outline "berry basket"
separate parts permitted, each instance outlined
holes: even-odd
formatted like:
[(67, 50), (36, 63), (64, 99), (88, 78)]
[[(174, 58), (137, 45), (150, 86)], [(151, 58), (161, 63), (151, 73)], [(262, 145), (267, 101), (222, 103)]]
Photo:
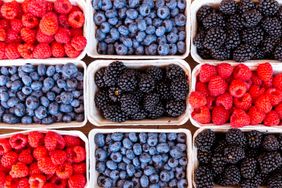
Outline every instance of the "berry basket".
[(87, 53), (90, 57), (94, 58), (113, 59), (170, 59), (175, 58), (180, 59), (184, 59), (189, 55), (190, 45), (190, 34), (191, 30), (190, 23), (190, 10), (191, 0), (184, 0), (186, 3), (185, 13), (186, 15), (186, 22), (185, 26), (186, 32), (186, 37), (185, 41), (186, 47), (186, 51), (181, 55), (167, 55), (163, 56), (159, 55), (109, 55), (99, 54), (97, 50), (98, 44), (98, 42), (95, 37), (96, 29), (97, 31), (93, 18), (93, 14), (94, 16), (95, 11), (92, 5), (92, 0), (86, 0), (86, 3), (88, 7), (88, 35), (87, 42), (88, 40)]
[[(97, 108), (94, 101), (94, 97), (97, 90), (98, 89), (94, 81), (94, 76), (97, 71), (101, 68), (107, 66), (115, 60), (96, 60), (89, 65), (87, 72), (87, 91), (88, 89), (87, 98), (88, 102), (87, 107), (88, 120), (93, 124), (97, 126), (127, 125), (125, 126), (134, 125), (182, 125), (188, 121), (188, 112), (189, 114), (188, 105), (188, 97), (186, 100), (186, 110), (184, 114), (177, 118), (173, 118), (165, 117), (155, 120), (149, 120), (133, 121), (133, 120), (122, 122), (123, 123), (112, 122), (102, 117)], [(124, 65), (134, 68), (140, 68), (146, 66), (165, 66), (171, 64), (175, 64), (180, 66), (185, 72), (188, 78), (189, 91), (190, 91), (191, 77), (191, 70), (189, 65), (183, 60), (145, 60), (141, 61), (135, 60), (123, 60)]]
[(132, 132), (139, 133), (184, 133), (186, 136), (187, 154), (188, 162), (186, 170), (186, 175), (188, 183), (187, 187), (192, 188), (192, 181), (191, 176), (192, 170), (191, 172), (192, 166), (192, 160), (190, 160), (192, 156), (192, 138), (191, 133), (189, 130), (183, 129), (160, 129), (156, 130), (148, 129), (134, 129), (136, 130), (128, 129), (116, 129), (112, 130), (108, 129), (94, 129), (89, 133), (88, 137), (89, 137), (90, 157), (91, 164), (90, 165), (90, 169), (94, 169), (90, 171), (90, 183), (91, 187), (99, 187), (97, 183), (98, 174), (95, 169), (96, 167), (96, 160), (95, 153), (96, 145), (94, 141), (95, 135), (99, 133), (115, 133), (113, 132), (128, 133)]
[[(84, 119), (82, 122), (78, 122), (74, 121), (67, 123), (62, 122), (58, 123), (55, 123), (48, 125), (34, 123), (30, 124), (24, 124), (20, 123), (16, 124), (9, 124), (1, 122), (0, 127), (3, 129), (39, 129), (37, 128), (50, 129), (68, 128), (75, 127), (83, 127), (87, 122), (86, 108), (85, 105), (87, 104), (84, 104)], [(58, 64), (59, 65), (63, 65), (70, 62), (74, 63), (78, 68), (83, 69), (83, 97), (85, 102), (86, 100), (86, 64), (82, 61), (77, 60), (75, 61), (65, 60), (55, 61), (50, 59), (48, 60), (44, 60), (42, 61), (33, 59), (33, 60), (26, 61), (18, 60), (8, 60), (2, 63), (0, 67), (5, 66), (21, 66), (27, 64), (25, 63), (30, 63), (34, 65), (39, 65), (43, 63), (43, 61), (45, 65), (54, 65)]]

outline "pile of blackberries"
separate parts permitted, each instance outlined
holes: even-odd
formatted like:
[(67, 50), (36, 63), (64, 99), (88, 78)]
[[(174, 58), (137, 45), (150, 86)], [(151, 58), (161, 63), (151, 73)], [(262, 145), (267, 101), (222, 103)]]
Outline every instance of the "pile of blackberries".
[(273, 59), (282, 61), (282, 44), (281, 40), (282, 34), (282, 7), (274, 0), (261, 0), (257, 3), (250, 0), (241, 0), (240, 2), (236, 2), (233, 0), (223, 0), (217, 8), (205, 5), (200, 8), (197, 13), (197, 19), (198, 27), (197, 34), (193, 41), (199, 55), (204, 59), (229, 60), (234, 60), (238, 62), (243, 62), (248, 60), (263, 59)]
[(187, 76), (184, 71), (180, 66), (173, 64), (167, 66), (161, 67), (154, 66), (144, 67), (141, 69), (134, 69), (126, 67), (123, 63), (118, 61), (111, 63), (108, 67), (104, 67), (98, 70), (95, 74), (95, 82), (99, 89), (95, 96), (95, 105), (102, 113), (106, 119), (116, 122), (122, 122), (130, 120), (156, 119), (163, 116), (178, 117), (184, 113), (186, 109), (186, 99), (188, 92), (188, 85)]

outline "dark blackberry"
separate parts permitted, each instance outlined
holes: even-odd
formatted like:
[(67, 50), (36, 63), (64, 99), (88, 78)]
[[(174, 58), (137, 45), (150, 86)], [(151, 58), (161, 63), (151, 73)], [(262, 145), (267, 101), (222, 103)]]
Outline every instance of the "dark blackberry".
[(111, 87), (110, 89), (109, 87), (108, 94), (110, 99), (114, 102), (118, 102), (122, 94), (123, 93), (121, 89), (117, 87)]
[(132, 115), (136, 113), (140, 110), (140, 107), (139, 102), (134, 95), (130, 94), (126, 94), (122, 96), (121, 96), (120, 100), (121, 106), (121, 110), (127, 114), (128, 115)]
[(223, 27), (225, 26), (225, 22), (224, 18), (222, 14), (215, 12), (213, 12), (208, 15), (208, 16), (203, 19), (202, 23), (205, 29), (210, 29), (216, 27)]
[(261, 44), (261, 49), (267, 54), (272, 54), (274, 51), (275, 47), (278, 43), (279, 42), (279, 38), (276, 38), (268, 36), (266, 37), (265, 37)]
[(243, 20), (241, 16), (239, 15), (231, 15), (227, 20), (227, 27), (229, 30), (240, 31), (242, 28), (243, 30), (244, 25), (243, 24)]
[(279, 43), (276, 47), (274, 51), (274, 58), (277, 60), (282, 61), (282, 43)]
[(244, 133), (239, 129), (229, 129), (227, 133), (225, 134), (225, 138), (228, 144), (233, 145), (239, 145), (244, 146), (246, 143), (246, 139)]
[(265, 58), (267, 54), (258, 46), (254, 48), (254, 54), (253, 59), (257, 60), (262, 59), (264, 59)]
[(261, 144), (262, 140), (263, 133), (262, 133), (258, 131), (252, 130), (254, 131), (246, 132), (245, 134), (247, 141), (247, 145), (251, 148), (259, 148)]
[(98, 109), (103, 111), (110, 103), (110, 99), (108, 95), (108, 92), (105, 90), (99, 90), (95, 95), (94, 101), (96, 106)]
[(235, 1), (233, 0), (224, 0), (220, 3), (219, 8), (219, 9), (223, 14), (230, 15), (235, 14), (235, 13), (237, 9), (237, 5)]
[(162, 100), (167, 100), (171, 98), (170, 85), (168, 81), (164, 81), (162, 82), (161, 82), (156, 86), (156, 90)]
[(239, 184), (241, 180), (241, 176), (240, 171), (235, 165), (230, 165), (232, 166), (228, 166), (224, 171), (224, 175), (223, 173), (224, 179), (224, 184), (227, 186), (234, 186)]
[(156, 105), (155, 109), (152, 111), (148, 113), (147, 117), (151, 119), (156, 119), (162, 117), (165, 112), (165, 110), (162, 104), (160, 103), (157, 105)]
[(211, 147), (214, 145), (216, 137), (214, 132), (212, 130), (208, 129), (205, 130), (199, 133), (195, 139), (195, 145), (198, 149), (199, 150), (206, 151), (210, 151)]
[(136, 113), (131, 115), (130, 118), (133, 120), (142, 120), (146, 118), (147, 116), (147, 115), (146, 111), (141, 109), (141, 110)]
[(281, 21), (282, 19), (282, 8), (281, 5), (277, 14), (277, 16)]
[(195, 179), (196, 187), (199, 188), (212, 188), (213, 186), (213, 177), (212, 172), (208, 167), (204, 166), (200, 166), (196, 169), (195, 174)]
[(200, 164), (209, 164), (211, 160), (211, 155), (210, 151), (204, 151), (198, 150), (197, 153), (197, 158)]
[(127, 120), (128, 118), (126, 114), (121, 110), (120, 106), (116, 105), (109, 105), (104, 109), (103, 113), (105, 118), (114, 122), (123, 122)]
[(243, 148), (239, 146), (230, 146), (224, 149), (224, 153), (225, 161), (228, 163), (235, 164), (244, 158), (245, 158), (245, 152)]
[(205, 18), (211, 13), (213, 12), (213, 8), (207, 5), (204, 5), (197, 11), (196, 16), (198, 21), (202, 22), (204, 19)]
[(213, 171), (215, 175), (216, 176), (222, 174), (224, 170), (227, 163), (226, 164), (225, 158), (222, 154), (218, 153), (216, 153), (212, 156), (211, 161), (211, 166)]
[(263, 15), (267, 16), (271, 16), (275, 15), (278, 11), (279, 9), (279, 5), (277, 1), (275, 0), (260, 0), (258, 6), (259, 10)]
[(213, 28), (209, 29), (206, 35), (204, 42), (204, 47), (208, 49), (217, 49), (221, 47), (224, 43), (226, 39), (226, 34), (224, 30), (222, 28), (216, 27), (217, 28)]
[(249, 27), (251, 28), (257, 26), (263, 17), (260, 12), (254, 9), (252, 10), (247, 11), (242, 14), (242, 23), (245, 27)]
[(247, 158), (257, 158), (259, 156), (260, 152), (261, 151), (257, 149), (247, 148), (245, 150), (245, 154)]
[(246, 44), (254, 46), (258, 46), (263, 39), (264, 35), (264, 33), (262, 29), (258, 27), (253, 27), (255, 28), (249, 28), (245, 29), (242, 33), (242, 41)]
[(126, 67), (125, 66), (122, 62), (117, 61), (112, 63), (106, 68), (104, 76), (104, 79), (105, 85), (109, 87), (114, 86), (117, 84), (118, 78), (119, 76)]
[(143, 92), (139, 91), (136, 91), (131, 93), (136, 97), (136, 101), (137, 100), (140, 102), (142, 102), (145, 94)]
[(150, 75), (156, 80), (154, 81), (159, 81), (163, 79), (164, 72), (163, 71), (161, 67), (153, 66), (151, 66), (147, 68), (145, 72)]
[(226, 50), (227, 49), (231, 50), (234, 49), (239, 46), (241, 42), (240, 37), (240, 36), (239, 32), (238, 32), (234, 30), (231, 30), (227, 31), (227, 37), (225, 43)]
[(199, 30), (199, 31), (195, 37), (193, 41), (193, 43), (197, 48), (202, 49), (204, 48), (204, 41), (206, 34), (207, 33), (203, 30)]
[(240, 167), (242, 177), (245, 178), (250, 179), (254, 177), (256, 173), (257, 169), (257, 161), (253, 158), (247, 158), (243, 160)]
[(212, 57), (217, 60), (226, 60), (230, 59), (230, 49), (229, 51), (226, 47), (222, 47), (218, 49), (212, 49), (211, 52)]
[(275, 174), (268, 179), (267, 186), (269, 188), (278, 188), (282, 187), (282, 175), (281, 173), (279, 174)]
[(282, 27), (281, 22), (278, 18), (274, 18), (269, 17), (265, 18), (262, 22), (262, 27), (265, 31), (265, 32), (271, 36), (276, 37), (281, 37), (282, 33)]
[(139, 87), (140, 91), (145, 92), (143, 93), (148, 93), (154, 90), (155, 86), (155, 81), (153, 77), (149, 75), (145, 74), (141, 74), (140, 78)]
[(259, 156), (258, 160), (260, 167), (262, 173), (268, 174), (273, 171), (277, 169), (282, 163), (282, 158), (279, 152), (267, 152), (269, 153), (265, 153), (260, 156)]
[(239, 9), (241, 13), (244, 13), (245, 12), (256, 8), (256, 4), (251, 0), (241, 0), (239, 3)]
[(183, 69), (178, 65), (174, 64), (171, 64), (167, 66), (166, 69), (166, 77), (171, 80), (173, 80), (179, 78), (185, 78), (185, 73)]
[(186, 98), (188, 94), (188, 84), (186, 79), (181, 79), (182, 78), (178, 79), (175, 79), (171, 81), (171, 83), (170, 90), (173, 98), (177, 101), (187, 100), (186, 99)]
[(197, 49), (197, 52), (201, 58), (206, 59), (211, 59), (212, 58), (211, 53), (209, 49), (204, 48), (202, 49)]
[(240, 187), (243, 188), (258, 188), (260, 184), (261, 180), (261, 179), (260, 175), (256, 175), (256, 176), (250, 179), (243, 179), (241, 182)]
[(129, 92), (135, 90), (138, 84), (137, 75), (136, 71), (132, 69), (128, 69), (124, 71), (120, 76), (118, 80), (118, 85), (121, 90)]
[(160, 101), (160, 95), (155, 93), (151, 93), (144, 96), (143, 104), (144, 108), (147, 112), (151, 112), (154, 111), (154, 110)]
[(104, 79), (104, 75), (106, 68), (107, 67), (102, 67), (104, 68), (101, 68), (96, 72), (94, 77), (95, 83), (99, 88), (101, 88), (105, 87)]
[(275, 151), (279, 149), (279, 142), (275, 135), (266, 135), (263, 140), (262, 145), (263, 148), (268, 151)]
[(243, 62), (249, 60), (251, 60), (253, 58), (254, 54), (254, 48), (252, 46), (245, 44), (241, 44), (240, 46), (236, 48), (233, 52), (233, 59), (238, 62)]
[(185, 112), (186, 108), (186, 103), (183, 101), (168, 101), (166, 104), (165, 108), (166, 110), (166, 114), (167, 112), (168, 116), (174, 117), (178, 117), (182, 115)]
[(279, 150), (282, 150), (282, 134), (278, 134), (280, 135), (277, 135), (277, 138), (279, 142)]
[(228, 144), (225, 140), (221, 140), (221, 141), (215, 144), (214, 153), (218, 153), (223, 154), (224, 153), (224, 149), (228, 146)]

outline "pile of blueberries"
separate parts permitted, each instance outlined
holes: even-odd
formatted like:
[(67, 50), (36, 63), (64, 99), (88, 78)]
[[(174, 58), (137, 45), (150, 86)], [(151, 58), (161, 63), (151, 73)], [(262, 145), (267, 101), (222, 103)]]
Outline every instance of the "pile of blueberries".
[(63, 65), (48, 65), (41, 64), (37, 66), (30, 64), (26, 64), (22, 66), (4, 66), (0, 68), (0, 121), (6, 123), (13, 124), (17, 123), (30, 124), (34, 123), (45, 124), (50, 124), (56, 122), (65, 122), (78, 121), (80, 122), (84, 120), (83, 89), (83, 73), (77, 66), (72, 63), (70, 63)]
[(118, 55), (181, 55), (185, 53), (186, 49), (185, 41), (186, 35), (186, 31), (185, 27), (187, 18), (185, 14), (186, 2), (185, 0), (115, 0), (93, 0), (92, 4), (95, 10), (94, 16), (94, 20), (96, 27), (96, 40), (98, 40), (98, 48), (97, 50), (99, 54)]
[(117, 132), (110, 134), (105, 134), (99, 133), (95, 135), (95, 140), (96, 148), (95, 152), (96, 162), (96, 170), (99, 174), (97, 180), (98, 186), (106, 188), (116, 187), (129, 188), (137, 187), (148, 188), (172, 187), (183, 188), (188, 187), (186, 170), (188, 161), (187, 154), (186, 135), (183, 133), (136, 133), (132, 132), (128, 133), (121, 133)]

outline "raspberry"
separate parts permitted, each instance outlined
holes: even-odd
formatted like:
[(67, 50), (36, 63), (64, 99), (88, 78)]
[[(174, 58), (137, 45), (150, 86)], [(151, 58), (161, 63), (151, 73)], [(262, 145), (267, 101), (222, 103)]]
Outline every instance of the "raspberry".
[(252, 105), (252, 98), (250, 94), (248, 93), (244, 94), (241, 98), (234, 98), (234, 103), (235, 107), (241, 109), (245, 111), (249, 109)]
[(86, 181), (85, 176), (78, 174), (79, 175), (74, 175), (69, 178), (68, 183), (69, 188), (84, 188), (86, 184)]
[(63, 14), (68, 14), (72, 9), (72, 4), (68, 1), (70, 0), (58, 0), (54, 2), (54, 7), (56, 12)]
[(36, 174), (40, 174), (41, 172), (39, 168), (38, 167), (37, 163), (32, 163), (29, 168), (29, 174), (31, 175)]
[(205, 106), (207, 104), (207, 100), (205, 96), (201, 93), (196, 91), (194, 93), (193, 91), (190, 95), (189, 100), (190, 105), (194, 108), (198, 108), (202, 106)]
[(66, 55), (71, 58), (75, 58), (79, 56), (81, 52), (74, 49), (70, 43), (66, 43), (68, 44), (64, 44), (66, 45), (64, 46)]
[(65, 50), (63, 44), (57, 42), (53, 42), (51, 45), (52, 55), (57, 58), (60, 58), (65, 56)]
[(42, 17), (46, 14), (47, 10), (47, 5), (46, 0), (29, 0), (27, 7), (28, 12), (32, 14), (37, 17)]
[(262, 81), (258, 76), (256, 72), (253, 72), (252, 75), (251, 80), (253, 85), (261, 86), (262, 85)]
[(218, 106), (222, 106), (221, 105), (227, 110), (231, 109), (233, 105), (232, 106), (233, 102), (233, 98), (229, 93), (225, 93), (217, 97), (216, 101), (216, 105)]
[(7, 30), (6, 33), (6, 42), (9, 43), (13, 43), (13, 42), (17, 43), (21, 41), (21, 39), (19, 33), (15, 31), (10, 29), (11, 30)]
[(86, 163), (79, 163), (77, 164), (73, 164), (73, 170), (74, 174), (85, 174), (86, 172)]
[(50, 43), (55, 39), (53, 38), (55, 37), (46, 35), (39, 30), (38, 31), (36, 37), (37, 41), (40, 43)]
[(49, 181), (51, 181), (49, 182), (56, 185), (56, 187), (61, 188), (67, 187), (67, 180), (60, 179), (60, 178), (56, 176), (52, 176), (54, 177), (51, 177)]
[(70, 178), (70, 177), (73, 173), (73, 168), (71, 164), (69, 163), (65, 163), (65, 164), (57, 166), (56, 175), (61, 179), (66, 179)]
[(60, 27), (57, 33), (56, 33), (54, 37), (57, 42), (60, 43), (66, 43), (70, 42), (70, 39), (71, 33), (69, 29), (61, 28)]
[(25, 59), (30, 59), (33, 57), (32, 53), (33, 55), (34, 46), (32, 44), (28, 44), (29, 43), (25, 44), (19, 44), (18, 47), (18, 51), (21, 57), (23, 57)]
[(1, 171), (0, 172), (0, 187), (4, 187), (5, 181), (5, 173)]
[(200, 123), (205, 124), (210, 123), (211, 119), (211, 115), (208, 107), (206, 106), (204, 106), (197, 109), (194, 109), (194, 112), (193, 110), (192, 115), (193, 119), (194, 119)]
[(256, 108), (255, 106), (254, 106), (250, 108), (248, 114), (250, 118), (250, 124), (253, 125), (257, 125), (262, 123), (265, 117), (265, 113), (264, 113)]
[(47, 12), (53, 12), (54, 10), (54, 6), (53, 2), (51, 2), (47, 1), (46, 4), (46, 8)]
[(69, 162), (73, 162), (78, 163), (84, 161), (86, 158), (86, 152), (84, 147), (79, 146), (75, 146), (71, 148), (68, 148), (66, 152), (67, 154), (67, 159)]
[(29, 170), (27, 166), (26, 165), (26, 164), (20, 162), (16, 163), (15, 165), (13, 165), (9, 174), (13, 177), (11, 178), (22, 178), (28, 176)]
[(277, 89), (282, 90), (282, 73), (275, 75), (272, 82), (273, 86)]
[(39, 23), (38, 19), (30, 13), (27, 13), (23, 15), (22, 18), (22, 22), (23, 26), (31, 29), (37, 27)]
[(36, 148), (33, 150), (33, 157), (37, 160), (38, 160), (43, 157), (48, 156), (48, 152), (46, 148), (42, 146), (40, 146)]
[(226, 82), (219, 76), (213, 76), (210, 80), (208, 84), (208, 88), (211, 96), (218, 96), (224, 93), (225, 93), (225, 92), (227, 88), (228, 87)]
[(43, 33), (50, 36), (56, 34), (56, 33), (58, 30), (58, 19), (56, 15), (57, 14), (55, 14), (51, 12), (50, 12), (46, 14), (45, 14), (40, 21), (39, 26), (40, 29), (42, 33)]
[(78, 51), (82, 51), (86, 46), (87, 42), (85, 37), (81, 35), (82, 36), (77, 36), (73, 37), (73, 40), (72, 38), (71, 43), (72, 47)]
[(201, 93), (206, 96), (210, 95), (209, 94), (209, 92), (206, 84), (201, 82), (197, 82), (196, 85), (196, 89), (195, 90)]
[(33, 57), (37, 59), (43, 59), (48, 58), (52, 56), (52, 54), (50, 46), (46, 43), (39, 43), (34, 49), (33, 53)]
[[(70, 26), (68, 22), (68, 15), (62, 14), (58, 16), (59, 25), (64, 28), (69, 28)], [(77, 30), (82, 30), (80, 28)]]
[(0, 41), (5, 41), (6, 39), (6, 30), (4, 29), (0, 29)]
[(250, 121), (250, 118), (246, 112), (241, 109), (234, 109), (234, 110), (230, 118), (230, 123), (233, 128), (237, 128), (242, 127), (248, 125), (249, 125)]
[(0, 139), (0, 156), (1, 156), (11, 150), (11, 147), (8, 139)]
[(9, 44), (8, 44), (5, 49), (5, 56), (9, 59), (16, 59), (20, 58), (20, 55), (17, 49), (18, 45), (13, 43)]
[(43, 173), (48, 175), (52, 175), (54, 174), (56, 170), (56, 166), (53, 164), (52, 160), (48, 157), (43, 157), (39, 159), (38, 162), (38, 167), (42, 173), (43, 171)]
[(207, 99), (207, 105), (206, 105), (209, 109), (213, 107), (214, 105), (215, 97), (208, 96)]
[(75, 28), (71, 30), (71, 37), (79, 36), (83, 35), (83, 30), (79, 28)]
[(57, 165), (61, 165), (66, 161), (67, 157), (67, 155), (65, 151), (59, 150), (53, 150), (55, 151), (51, 151), (50, 154), (51, 159), (53, 163), (53, 164)]
[(1, 7), (1, 10), (0, 10), (3, 17), (7, 19), (13, 19), (17, 17), (19, 13), (20, 9), (19, 11), (19, 4), (17, 2), (13, 1), (13, 2), (4, 3)]
[(15, 164), (17, 161), (18, 157), (17, 153), (13, 152), (14, 151), (10, 151), (6, 153), (2, 156), (1, 161), (1, 165), (2, 163), (3, 167), (7, 168), (11, 168), (13, 164)]
[(4, 186), (6, 188), (11, 188), (9, 187), (14, 188), (14, 187), (18, 188), (18, 179), (16, 179), (12, 178), (9, 174), (7, 177), (6, 175)]
[(247, 66), (243, 64), (241, 64), (237, 65), (234, 69), (233, 74), (234, 79), (236, 79), (244, 81), (249, 80), (252, 76), (252, 71)]
[(67, 147), (80, 146), (84, 145), (83, 144), (82, 140), (78, 137), (74, 136), (67, 135), (63, 136), (64, 139)]
[(18, 183), (18, 187), (16, 188), (30, 188), (29, 183), (27, 178), (21, 178)]
[(271, 111), (272, 107), (270, 99), (270, 96), (265, 94), (264, 94), (257, 98), (256, 102), (255, 100), (255, 105), (257, 108), (258, 109), (265, 113), (267, 113)]
[(264, 119), (264, 122), (263, 120), (264, 125), (268, 126), (272, 126), (279, 125), (280, 121), (280, 119), (279, 114), (275, 111), (271, 111), (267, 113)]
[(46, 149), (50, 151), (57, 149), (55, 148), (59, 149), (63, 149), (65, 146), (65, 142), (62, 136), (57, 134), (57, 133), (49, 131), (49, 132), (46, 133), (44, 141)]
[(12, 148), (18, 150), (22, 149), (27, 146), (27, 136), (23, 134), (19, 133), (19, 134), (12, 135), (9, 140), (10, 144)]
[(265, 88), (260, 88), (260, 86), (256, 85), (252, 85), (249, 90), (249, 93), (254, 100), (256, 99), (263, 94), (264, 94), (265, 90)]
[(31, 150), (30, 149), (26, 149), (22, 151), (21, 151), (18, 157), (18, 161), (26, 164), (31, 164), (33, 162), (33, 158), (31, 154)]
[(83, 13), (80, 11), (73, 11), (69, 14), (68, 18), (68, 22), (71, 27), (76, 28), (81, 28), (83, 26), (85, 19)]
[(28, 28), (22, 28), (20, 32), (21, 37), (24, 42), (29, 43), (34, 43), (36, 39), (36, 31), (33, 30)]
[(30, 132), (28, 135), (28, 142), (31, 147), (35, 148), (39, 146), (43, 145), (44, 135), (41, 133), (37, 131), (32, 131), (34, 132)]
[(218, 67), (216, 67), (218, 75), (222, 78), (225, 79), (229, 78), (232, 74), (233, 70), (233, 66), (229, 65), (231, 64), (226, 63), (222, 63), (218, 65), (216, 66)]
[(275, 108), (275, 110), (278, 114), (281, 120), (282, 118), (282, 103), (278, 104)]
[(30, 176), (29, 179), (30, 188), (38, 188), (43, 187), (46, 181), (46, 177), (44, 175), (40, 174), (34, 174)]
[(202, 65), (200, 70), (199, 77), (200, 82), (206, 83), (204, 82), (209, 82), (211, 78), (212, 77), (216, 75), (217, 75), (216, 67), (213, 65), (206, 64)]
[(57, 147), (56, 148), (60, 150), (64, 149), (66, 145), (65, 141), (63, 137), (64, 136), (62, 136), (58, 134), (57, 141)]
[(271, 105), (274, 106), (278, 105), (282, 100), (282, 93), (281, 91), (274, 88), (269, 88), (266, 92), (266, 94), (269, 94), (270, 98)]
[(28, 11), (28, 5), (30, 2), (30, 0), (24, 0), (21, 4), (22, 9), (24, 13), (27, 13)]
[(0, 59), (4, 59), (6, 57), (5, 54), (5, 43), (1, 42), (0, 43)]
[(263, 64), (259, 64), (257, 68), (257, 74), (260, 79), (264, 81), (268, 81), (271, 80), (273, 72), (272, 66), (268, 63), (261, 63)]
[(240, 80), (233, 80), (230, 85), (229, 87), (229, 91), (232, 96), (237, 97), (241, 97), (246, 93), (247, 89), (246, 83)]
[(215, 106), (212, 111), (212, 122), (216, 125), (221, 125), (225, 123), (229, 120), (229, 112), (222, 106)]
[(10, 28), (18, 33), (20, 32), (23, 26), (22, 21), (18, 19), (12, 19), (10, 22)]

